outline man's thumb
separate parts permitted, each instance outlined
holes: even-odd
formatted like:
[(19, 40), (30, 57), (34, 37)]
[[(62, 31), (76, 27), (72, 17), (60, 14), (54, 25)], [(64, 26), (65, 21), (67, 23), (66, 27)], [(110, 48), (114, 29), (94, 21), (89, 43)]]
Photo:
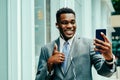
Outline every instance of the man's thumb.
[(55, 43), (54, 47), (54, 51), (57, 51), (58, 49), (58, 47), (56, 43)]

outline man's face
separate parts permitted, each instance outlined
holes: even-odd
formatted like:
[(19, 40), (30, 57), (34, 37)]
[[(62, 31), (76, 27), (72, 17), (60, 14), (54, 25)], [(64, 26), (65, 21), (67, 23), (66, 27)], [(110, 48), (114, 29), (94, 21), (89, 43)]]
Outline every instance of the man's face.
[(65, 40), (67, 40), (73, 37), (75, 33), (76, 29), (76, 26), (75, 15), (71, 13), (65, 13), (60, 15), (60, 21), (55, 25), (57, 25), (59, 30), (61, 34), (59, 34), (63, 37), (64, 37)]

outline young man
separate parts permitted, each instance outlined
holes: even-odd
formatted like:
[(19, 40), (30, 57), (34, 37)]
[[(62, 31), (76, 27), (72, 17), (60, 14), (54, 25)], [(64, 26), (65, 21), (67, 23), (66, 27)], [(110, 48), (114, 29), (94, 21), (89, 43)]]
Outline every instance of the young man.
[[(115, 64), (114, 60), (114, 56), (112, 53), (112, 48), (111, 44), (103, 33), (101, 34), (104, 39), (104, 41), (103, 41), (96, 39), (95, 39), (93, 44), (92, 40), (86, 38), (78, 37), (75, 35), (76, 29), (76, 17), (75, 13), (72, 9), (68, 8), (62, 8), (58, 10), (56, 14), (56, 18), (57, 22), (56, 25), (59, 31), (60, 35), (56, 40), (48, 44), (41, 48), (41, 50), (38, 67), (36, 76), (36, 80), (92, 80), (92, 75), (91, 68), (93, 64), (95, 67), (98, 73), (98, 74), (109, 77), (110, 76), (115, 72), (116, 65)], [(93, 47), (94, 45), (98, 47), (100, 48)], [(97, 54), (99, 53), (96, 54), (96, 51), (101, 53)]]

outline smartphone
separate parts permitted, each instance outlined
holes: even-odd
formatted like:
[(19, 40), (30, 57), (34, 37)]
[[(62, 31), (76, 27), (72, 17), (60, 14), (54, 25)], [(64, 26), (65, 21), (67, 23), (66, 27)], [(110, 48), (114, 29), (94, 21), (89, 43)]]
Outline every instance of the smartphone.
[(96, 29), (96, 38), (101, 40), (104, 41), (103, 37), (101, 36), (101, 32), (103, 32), (106, 36), (106, 29)]

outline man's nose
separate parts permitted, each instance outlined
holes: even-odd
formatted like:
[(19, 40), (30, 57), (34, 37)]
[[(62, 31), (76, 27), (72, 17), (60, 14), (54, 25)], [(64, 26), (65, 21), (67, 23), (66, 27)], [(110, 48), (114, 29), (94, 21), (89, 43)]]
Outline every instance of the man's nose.
[(70, 28), (74, 25), (70, 23), (68, 23), (67, 27)]

